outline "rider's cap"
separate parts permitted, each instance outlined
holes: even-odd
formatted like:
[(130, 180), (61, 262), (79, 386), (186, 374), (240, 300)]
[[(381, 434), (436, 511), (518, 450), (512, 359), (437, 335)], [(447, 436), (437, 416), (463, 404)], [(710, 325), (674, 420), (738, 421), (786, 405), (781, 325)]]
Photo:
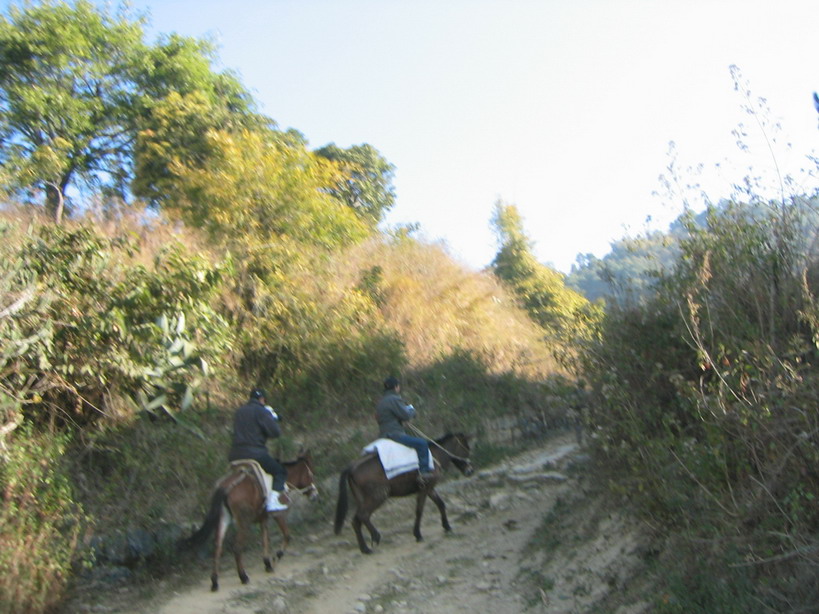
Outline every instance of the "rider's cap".
[(387, 390), (395, 389), (400, 383), (398, 379), (393, 376), (388, 376), (384, 381), (384, 388)]
[(250, 393), (250, 398), (258, 400), (262, 398), (268, 398), (265, 390), (261, 388), (253, 388)]

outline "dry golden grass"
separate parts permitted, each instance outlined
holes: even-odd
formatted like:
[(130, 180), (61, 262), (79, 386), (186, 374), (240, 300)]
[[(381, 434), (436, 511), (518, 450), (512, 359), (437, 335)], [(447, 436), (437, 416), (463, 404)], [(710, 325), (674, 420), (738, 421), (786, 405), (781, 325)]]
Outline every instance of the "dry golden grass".
[(362, 275), (378, 265), (381, 272), (377, 287), (382, 300), (381, 311), (386, 326), (395, 331), (405, 344), (410, 369), (422, 369), (457, 351), (467, 351), (480, 356), (492, 373), (510, 372), (529, 377), (541, 377), (559, 370), (549, 348), (543, 341), (543, 334), (491, 273), (472, 271), (455, 261), (441, 246), (408, 239), (389, 242), (376, 238), (352, 248), (336, 259), (327, 271), (327, 294), (348, 292), (361, 283)]

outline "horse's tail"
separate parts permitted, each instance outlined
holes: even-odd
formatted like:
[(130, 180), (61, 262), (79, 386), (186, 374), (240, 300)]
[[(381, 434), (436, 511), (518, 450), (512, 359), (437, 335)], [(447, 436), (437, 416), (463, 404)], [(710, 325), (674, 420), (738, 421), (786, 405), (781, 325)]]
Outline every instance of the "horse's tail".
[(214, 493), (211, 499), (210, 507), (202, 525), (194, 534), (187, 538), (180, 541), (178, 545), (180, 550), (185, 550), (193, 548), (200, 548), (214, 531), (218, 525), (227, 497), (228, 493), (226, 489), (220, 487)]
[(336, 535), (340, 534), (345, 520), (348, 508), (348, 495), (347, 491), (350, 469), (349, 467), (341, 472), (339, 482), (339, 493), (336, 511), (334, 530)]

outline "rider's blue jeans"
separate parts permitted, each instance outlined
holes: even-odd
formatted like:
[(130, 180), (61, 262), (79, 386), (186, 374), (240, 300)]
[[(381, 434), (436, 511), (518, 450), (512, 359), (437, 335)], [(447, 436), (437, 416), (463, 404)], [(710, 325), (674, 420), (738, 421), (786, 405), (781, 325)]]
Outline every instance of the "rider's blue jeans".
[(429, 461), (429, 444), (425, 439), (404, 434), (400, 435), (389, 435), (388, 438), (397, 442), (415, 449), (419, 458), (419, 471), (423, 473), (430, 472)]

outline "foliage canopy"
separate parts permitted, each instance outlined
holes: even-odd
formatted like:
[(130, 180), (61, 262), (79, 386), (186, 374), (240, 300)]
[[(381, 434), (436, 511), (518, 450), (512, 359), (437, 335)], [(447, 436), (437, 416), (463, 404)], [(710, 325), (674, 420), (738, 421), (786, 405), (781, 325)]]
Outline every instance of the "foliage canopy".
[(209, 44), (173, 35), (153, 46), (143, 43), (143, 20), (131, 20), (123, 13), (115, 15), (85, 0), (70, 4), (49, 1), (10, 9), (9, 17), (0, 17), (0, 161), (11, 171), (16, 189), (34, 198), (37, 191), (47, 193), (46, 209), (59, 220), (64, 199), (74, 197), (68, 188), (101, 190), (106, 194), (126, 198), (138, 170), (137, 192), (157, 201), (167, 158), (133, 164), (138, 135), (142, 134), (141, 154), (145, 158), (146, 135), (155, 134), (164, 110), (179, 97), (193, 97), (199, 103), (188, 114), (189, 124), (177, 123), (177, 136), (161, 145), (168, 158), (203, 154), (201, 148), (190, 151), (184, 146), (195, 140), (203, 126), (211, 128), (240, 123), (251, 116), (250, 99), (233, 76), (213, 72)]
[(492, 264), (493, 273), (512, 289), (534, 321), (540, 325), (550, 338), (567, 346), (575, 336), (589, 335), (600, 312), (580, 294), (566, 285), (564, 275), (538, 262), (532, 251), (532, 245), (523, 228), (523, 221), (516, 207), (498, 201), (492, 222), (496, 230), (500, 248)]
[(334, 162), (340, 167), (341, 173), (329, 192), (356, 212), (363, 219), (374, 227), (392, 207), (395, 201), (395, 192), (392, 183), (394, 168), (375, 148), (368, 144), (354, 145), (347, 149), (340, 148), (333, 143), (316, 150), (316, 154)]

